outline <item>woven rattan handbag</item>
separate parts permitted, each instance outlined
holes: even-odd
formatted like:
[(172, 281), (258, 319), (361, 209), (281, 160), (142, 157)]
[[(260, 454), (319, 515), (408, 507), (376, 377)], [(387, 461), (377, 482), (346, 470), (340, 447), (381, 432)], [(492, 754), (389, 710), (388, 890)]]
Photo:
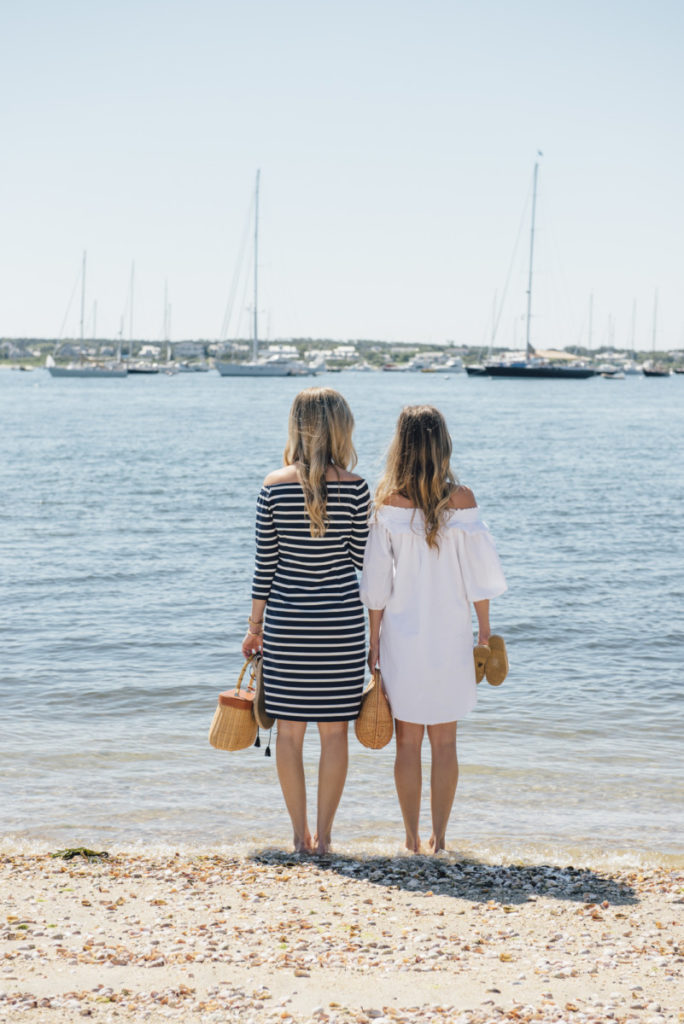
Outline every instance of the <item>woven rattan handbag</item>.
[(383, 688), (379, 669), (375, 669), (368, 686), (364, 692), (359, 715), (355, 722), (355, 733), (360, 743), (366, 747), (373, 749), (381, 749), (389, 743), (393, 735), (393, 719), (391, 709)]
[[(241, 669), (235, 690), (220, 693), (217, 706), (209, 732), (209, 742), (214, 748), (229, 751), (242, 750), (254, 744), (258, 733), (258, 726), (254, 713), (254, 703), (256, 691), (256, 673), (259, 659), (254, 655), (246, 661)], [(244, 676), (249, 667), (249, 676), (247, 686), (242, 688)]]

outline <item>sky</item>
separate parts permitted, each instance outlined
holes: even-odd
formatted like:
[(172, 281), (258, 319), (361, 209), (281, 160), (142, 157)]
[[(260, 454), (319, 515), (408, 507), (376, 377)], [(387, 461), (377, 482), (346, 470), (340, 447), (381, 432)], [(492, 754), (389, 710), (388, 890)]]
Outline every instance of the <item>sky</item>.
[[(523, 338), (533, 163), (540, 160), (531, 339), (538, 348), (583, 344), (592, 343), (651, 348), (657, 291), (656, 347), (684, 349), (684, 133), (682, 129), (684, 6), (678, 0), (542, 2), (359, 0), (134, 0), (59, 0), (5, 0), (0, 11), (0, 130), (4, 145), (0, 181), (0, 337), (75, 337), (79, 332), (81, 258), (87, 250), (86, 332), (109, 338), (130, 330), (130, 267), (134, 263), (133, 336), (153, 340), (164, 336), (164, 282), (168, 284), (172, 339), (220, 339), (259, 168), (261, 173), (258, 317), (263, 338), (308, 337), (486, 345), (497, 321), (496, 344), (517, 347)], [(248, 251), (228, 333), (246, 336), (252, 302)]]

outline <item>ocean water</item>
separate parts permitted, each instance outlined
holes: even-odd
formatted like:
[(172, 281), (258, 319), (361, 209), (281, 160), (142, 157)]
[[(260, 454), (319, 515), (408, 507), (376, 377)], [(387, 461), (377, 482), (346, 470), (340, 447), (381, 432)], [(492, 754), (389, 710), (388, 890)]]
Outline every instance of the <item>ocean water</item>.
[[(256, 749), (230, 754), (212, 750), (206, 736), (219, 691), (232, 686), (241, 663), (239, 647), (249, 606), (255, 500), (264, 474), (280, 464), (291, 398), (311, 381), (221, 379), (216, 373), (109, 380), (54, 380), (42, 371), (0, 374), (0, 824), (5, 845), (232, 848), (251, 843), (287, 846), (290, 829), (276, 778), (275, 761)], [(448, 837), (455, 851), (499, 858), (613, 859), (683, 863), (684, 503), (684, 378), (569, 381), (479, 380), (456, 375), (345, 373), (316, 379), (342, 390), (355, 412), (359, 471), (374, 485), (401, 405), (429, 401), (443, 410), (453, 435), (455, 472), (473, 488), (496, 540), (510, 586), (492, 605), (492, 624), (507, 640), (512, 671), (501, 688), (481, 684), (477, 709), (458, 727), (461, 777)], [(349, 777), (333, 833), (337, 848), (361, 851), (399, 846), (403, 831), (392, 779), (392, 747), (372, 753), (352, 737)], [(305, 749), (313, 818), (318, 743), (315, 726), (309, 727)], [(428, 749), (425, 745), (425, 830), (429, 835)]]

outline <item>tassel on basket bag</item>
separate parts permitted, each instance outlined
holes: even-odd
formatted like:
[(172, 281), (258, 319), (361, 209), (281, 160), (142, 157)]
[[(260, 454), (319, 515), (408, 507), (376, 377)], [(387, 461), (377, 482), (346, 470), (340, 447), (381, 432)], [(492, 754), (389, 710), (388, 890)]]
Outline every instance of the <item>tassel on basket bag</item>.
[(371, 749), (381, 749), (389, 743), (393, 735), (393, 717), (387, 698), (383, 690), (381, 677), (379, 668), (375, 670), (369, 684), (364, 692), (359, 715), (355, 722), (355, 731), (357, 738), (362, 745)]
[[(260, 660), (260, 656), (254, 655), (245, 662), (240, 672), (235, 690), (220, 693), (217, 706), (209, 732), (209, 742), (214, 748), (229, 751), (242, 750), (254, 744), (258, 734), (258, 725), (254, 712), (254, 706), (256, 691), (256, 676)], [(242, 688), (244, 676), (249, 667), (249, 674), (247, 686)]]

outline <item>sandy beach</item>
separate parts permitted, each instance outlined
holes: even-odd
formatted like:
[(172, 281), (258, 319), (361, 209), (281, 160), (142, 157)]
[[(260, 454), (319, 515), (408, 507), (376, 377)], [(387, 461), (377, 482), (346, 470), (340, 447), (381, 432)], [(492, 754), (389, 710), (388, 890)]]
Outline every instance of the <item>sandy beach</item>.
[(311, 1022), (454, 1021), (480, 1024), (487, 1021), (684, 1021), (682, 906), (684, 902), (684, 874), (667, 868), (609, 871), (533, 865), (499, 866), (454, 858), (354, 857), (340, 854), (323, 861), (263, 849), (245, 857), (112, 854), (103, 860), (64, 860), (45, 855), (5, 855), (1, 860), (2, 902), (0, 1020), (61, 1023), (87, 1017), (95, 1021), (254, 1021)]

